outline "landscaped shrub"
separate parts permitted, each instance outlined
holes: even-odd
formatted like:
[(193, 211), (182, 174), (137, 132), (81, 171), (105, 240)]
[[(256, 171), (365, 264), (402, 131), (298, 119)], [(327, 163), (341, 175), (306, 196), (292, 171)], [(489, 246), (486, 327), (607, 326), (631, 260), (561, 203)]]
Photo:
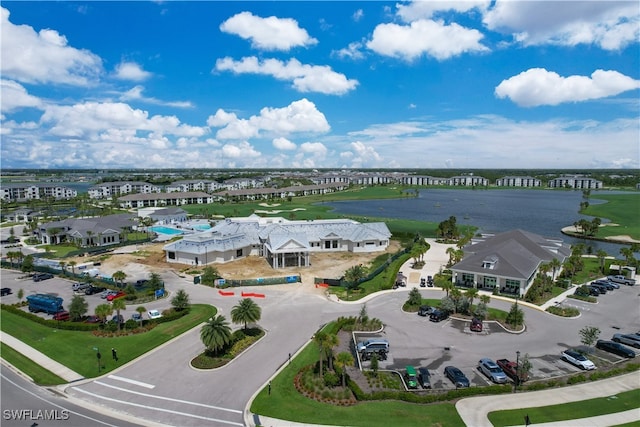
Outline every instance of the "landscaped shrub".
[(328, 372), (324, 374), (324, 382), (325, 386), (330, 387), (336, 387), (339, 383), (340, 385), (340, 378), (335, 373), (331, 372)]
[(587, 377), (583, 374), (580, 374), (569, 377), (567, 380), (567, 384), (570, 385), (571, 385), (587, 381)]
[(129, 330), (136, 329), (139, 325), (139, 324), (136, 320), (132, 319), (128, 319), (125, 323), (125, 329)]
[(5, 310), (40, 324), (53, 328), (66, 330), (87, 331), (92, 331), (98, 329), (100, 325), (79, 322), (57, 321), (43, 318), (29, 312), (24, 311), (15, 306), (2, 304), (0, 309)]
[(557, 315), (563, 317), (575, 317), (579, 316), (580, 312), (577, 308), (573, 307), (553, 306), (549, 307), (548, 307), (546, 311), (552, 314)]

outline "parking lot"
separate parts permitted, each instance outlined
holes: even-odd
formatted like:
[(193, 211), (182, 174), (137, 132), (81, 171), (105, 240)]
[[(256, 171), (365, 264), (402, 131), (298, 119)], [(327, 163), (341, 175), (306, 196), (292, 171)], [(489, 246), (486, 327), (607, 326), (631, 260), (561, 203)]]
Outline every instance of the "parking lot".
[[(56, 276), (52, 278), (36, 282), (27, 274), (8, 270), (3, 270), (2, 275), (2, 288), (6, 287), (11, 288), (11, 294), (0, 297), (0, 301), (4, 304), (13, 304), (19, 302), (18, 292), (21, 288), (24, 292), (23, 301), (25, 301), (28, 295), (39, 294), (49, 294), (63, 298), (63, 306), (66, 311), (75, 293), (72, 288), (74, 283), (78, 283), (78, 280), (67, 279)], [(94, 314), (97, 305), (108, 303), (106, 299), (101, 298), (100, 294), (86, 295), (81, 291), (76, 294), (83, 296), (88, 304), (87, 316)], [(161, 311), (170, 307), (170, 302), (166, 297), (155, 301), (146, 302), (142, 305), (148, 310), (153, 309), (157, 309)], [(127, 309), (121, 313), (125, 319), (129, 319), (135, 312), (135, 307), (139, 306), (135, 304), (133, 305), (128, 305)], [(35, 314), (43, 318), (51, 319), (52, 315), (41, 312)], [(28, 311), (28, 307), (24, 307), (24, 311)]]
[[(401, 307), (405, 300), (405, 294), (383, 304), (368, 305), (370, 315), (381, 318), (385, 324), (384, 330), (377, 334), (355, 334), (356, 342), (373, 337), (386, 338), (390, 346), (386, 360), (379, 361), (379, 369), (403, 372), (407, 365), (429, 368), (432, 387), (442, 389), (454, 389), (455, 385), (444, 375), (444, 367), (451, 365), (458, 367), (468, 378), (472, 386), (490, 385), (491, 381), (477, 369), (479, 360), (483, 358), (516, 360), (518, 350), (521, 359), (527, 355), (531, 364), (530, 380), (543, 380), (580, 372), (581, 369), (561, 359), (561, 352), (569, 348), (586, 348), (581, 344), (578, 331), (585, 326), (596, 326), (601, 330), (600, 339), (610, 340), (614, 333), (640, 332), (640, 314), (637, 310), (640, 288), (626, 286), (600, 297), (597, 304), (591, 304), (571, 299), (564, 303), (579, 308), (582, 314), (576, 319), (562, 318), (523, 306), (527, 328), (523, 333), (515, 334), (508, 332), (495, 322), (483, 322), (483, 332), (470, 332), (469, 322), (452, 318), (436, 323), (415, 314), (402, 312)], [(610, 366), (626, 359), (591, 347), (589, 357), (597, 366)], [(510, 307), (509, 303), (494, 301), (491, 305), (506, 310)], [(424, 297), (432, 298), (435, 291), (421, 290)], [(370, 368), (370, 361), (359, 361), (364, 370)], [(632, 349), (639, 355), (640, 350)]]

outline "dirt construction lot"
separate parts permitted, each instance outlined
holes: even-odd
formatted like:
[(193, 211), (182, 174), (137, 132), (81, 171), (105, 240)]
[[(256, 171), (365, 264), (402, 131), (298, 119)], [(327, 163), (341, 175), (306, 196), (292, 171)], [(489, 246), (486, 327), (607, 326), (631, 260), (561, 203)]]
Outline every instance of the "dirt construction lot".
[[(213, 265), (223, 278), (230, 279), (246, 279), (301, 274), (303, 283), (313, 283), (313, 277), (338, 278), (342, 276), (346, 270), (355, 265), (362, 264), (368, 266), (371, 261), (382, 253), (392, 254), (400, 250), (400, 244), (392, 240), (390, 245), (385, 252), (378, 252), (366, 254), (357, 254), (346, 252), (311, 254), (311, 266), (307, 268), (300, 268), (294, 267), (275, 270), (262, 257), (249, 257), (229, 263)], [(199, 270), (183, 264), (166, 263), (163, 249), (164, 243), (158, 243), (123, 249), (95, 260), (101, 263), (99, 267), (101, 274), (110, 275), (119, 270), (127, 273), (127, 281), (147, 278), (150, 273), (171, 270), (182, 273), (193, 270)], [(77, 263), (86, 262), (88, 260), (80, 258)]]

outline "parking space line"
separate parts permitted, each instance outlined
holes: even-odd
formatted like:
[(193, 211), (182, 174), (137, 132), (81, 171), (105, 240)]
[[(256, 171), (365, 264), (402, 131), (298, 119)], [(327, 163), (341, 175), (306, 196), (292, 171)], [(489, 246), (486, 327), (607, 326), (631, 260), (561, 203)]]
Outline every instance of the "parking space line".
[[(88, 395), (101, 399), (122, 404), (127, 405), (163, 412), (195, 418), (219, 423), (232, 425), (244, 427), (244, 423), (233, 422), (215, 418), (201, 416), (193, 414), (161, 408), (145, 405), (120, 400), (103, 396), (77, 388), (76, 390)], [(240, 413), (243, 411), (236, 411)], [(174, 400), (173, 398), (168, 400)]]
[(243, 412), (239, 410), (220, 407), (185, 400), (177, 399), (149, 394), (126, 389), (97, 381), (94, 381), (94, 384), (96, 384), (117, 390), (138, 395), (151, 398), (181, 403), (213, 409), (218, 410), (240, 414)]
[(156, 387), (153, 385), (142, 382), (135, 380), (122, 377), (114, 375), (108, 375), (108, 378), (116, 380), (125, 382), (143, 387), (150, 389), (152, 389)]

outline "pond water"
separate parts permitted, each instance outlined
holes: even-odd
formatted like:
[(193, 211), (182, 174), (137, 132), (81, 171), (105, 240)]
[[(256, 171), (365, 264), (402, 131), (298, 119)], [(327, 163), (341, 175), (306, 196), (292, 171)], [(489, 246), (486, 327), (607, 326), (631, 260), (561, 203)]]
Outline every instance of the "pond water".
[[(399, 199), (368, 200), (330, 202), (324, 203), (334, 208), (334, 212), (365, 217), (376, 217), (425, 221), (438, 223), (454, 215), (460, 225), (472, 225), (478, 227), (480, 232), (497, 233), (515, 229), (520, 229), (544, 236), (561, 238), (566, 242), (572, 244), (583, 242), (592, 247), (594, 252), (600, 249), (607, 251), (610, 255), (620, 256), (619, 251), (624, 245), (571, 238), (562, 234), (561, 229), (583, 218), (589, 220), (593, 218), (578, 213), (580, 203), (584, 201), (581, 191), (512, 190), (423, 189), (418, 191), (418, 196)], [(605, 202), (597, 199), (598, 192), (592, 192), (588, 203), (595, 204)], [(610, 195), (615, 192), (605, 192)]]

